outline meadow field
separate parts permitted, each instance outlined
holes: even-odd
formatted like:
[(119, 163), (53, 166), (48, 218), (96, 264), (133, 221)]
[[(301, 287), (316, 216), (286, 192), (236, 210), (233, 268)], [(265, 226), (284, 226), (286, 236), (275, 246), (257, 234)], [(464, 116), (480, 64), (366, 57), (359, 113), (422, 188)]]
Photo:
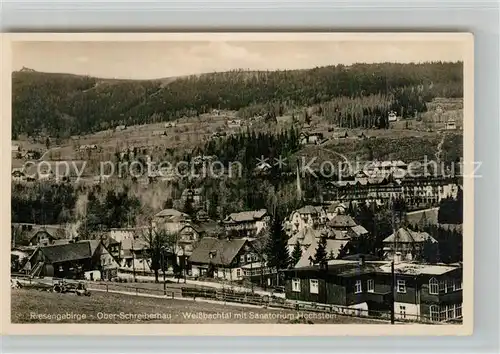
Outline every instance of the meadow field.
[(188, 300), (156, 298), (93, 291), (90, 297), (54, 293), (45, 291), (21, 289), (12, 289), (11, 304), (11, 323), (148, 323), (163, 323), (194, 324), (213, 323), (262, 323), (285, 324), (295, 323), (352, 324), (384, 324), (384, 321), (328, 314), (328, 318), (321, 318), (321, 314), (311, 313), (301, 313), (289, 310), (279, 310), (254, 307), (246, 307)]

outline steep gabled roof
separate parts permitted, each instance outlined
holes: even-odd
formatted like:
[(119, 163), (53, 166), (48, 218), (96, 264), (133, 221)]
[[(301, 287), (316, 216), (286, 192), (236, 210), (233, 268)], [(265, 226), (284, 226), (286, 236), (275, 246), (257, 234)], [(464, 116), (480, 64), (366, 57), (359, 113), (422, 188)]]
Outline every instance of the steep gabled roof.
[(121, 249), (124, 250), (138, 250), (149, 249), (148, 244), (145, 240), (139, 239), (124, 239), (121, 243)]
[(334, 217), (330, 222), (329, 220), (328, 226), (335, 228), (353, 227), (357, 225), (355, 221), (353, 220), (351, 216), (347, 215), (341, 215), (339, 214)]
[(186, 214), (175, 209), (164, 209), (155, 215), (155, 217), (170, 218), (178, 217), (182, 218), (186, 218), (190, 217)]
[(97, 248), (99, 244), (99, 241), (93, 240), (91, 241), (83, 241), (71, 243), (41, 247), (40, 248), (40, 252), (42, 252), (49, 262), (53, 263), (57, 263), (84, 259), (91, 258)]
[(311, 205), (307, 205), (295, 211), (298, 212), (300, 214), (311, 214), (313, 215), (318, 214), (318, 209), (315, 207)]
[[(309, 227), (306, 227), (302, 229), (296, 234), (297, 239), (301, 245), (310, 245), (314, 243), (316, 239), (316, 238), (320, 237), (320, 232), (317, 230), (313, 229)], [(294, 244), (296, 243), (295, 241)]]
[(190, 257), (190, 262), (195, 263), (219, 265), (228, 265), (232, 263), (234, 259), (247, 242), (245, 239), (233, 239), (229, 240), (225, 239), (223, 240), (211, 237), (203, 237), (193, 251)]
[(224, 221), (226, 223), (239, 222), (243, 222), (256, 221), (262, 219), (267, 214), (267, 210), (265, 209), (259, 209), (261, 210), (252, 211), (248, 211), (233, 213), (229, 214)]
[(351, 230), (358, 236), (364, 235), (368, 233), (368, 232), (364, 227), (360, 225), (353, 226)]
[(402, 227), (382, 241), (385, 243), (399, 242), (404, 243), (414, 243), (425, 242), (428, 238), (432, 243), (438, 242), (431, 236), (425, 232), (416, 232), (411, 230), (407, 228)]

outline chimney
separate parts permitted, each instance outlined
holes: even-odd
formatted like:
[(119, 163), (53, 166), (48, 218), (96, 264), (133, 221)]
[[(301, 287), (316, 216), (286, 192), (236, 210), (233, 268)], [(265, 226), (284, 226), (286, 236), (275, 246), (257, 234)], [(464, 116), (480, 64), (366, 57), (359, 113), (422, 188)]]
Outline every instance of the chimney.
[(365, 264), (365, 257), (364, 255), (360, 255), (359, 260), (359, 266), (364, 266)]

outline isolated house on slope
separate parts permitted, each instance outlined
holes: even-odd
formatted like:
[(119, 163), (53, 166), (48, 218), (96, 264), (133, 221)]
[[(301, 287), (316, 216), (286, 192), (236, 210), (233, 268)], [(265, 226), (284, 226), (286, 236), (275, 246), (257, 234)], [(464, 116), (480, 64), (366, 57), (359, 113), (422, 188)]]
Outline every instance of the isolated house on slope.
[(66, 226), (57, 224), (53, 225), (43, 225), (28, 223), (11, 223), (11, 230), (14, 244), (18, 245), (47, 246), (54, 243), (56, 240), (65, 239), (69, 236), (70, 232)]
[(457, 125), (456, 124), (455, 119), (451, 118), (447, 121), (446, 126), (446, 130), (455, 130), (457, 129)]

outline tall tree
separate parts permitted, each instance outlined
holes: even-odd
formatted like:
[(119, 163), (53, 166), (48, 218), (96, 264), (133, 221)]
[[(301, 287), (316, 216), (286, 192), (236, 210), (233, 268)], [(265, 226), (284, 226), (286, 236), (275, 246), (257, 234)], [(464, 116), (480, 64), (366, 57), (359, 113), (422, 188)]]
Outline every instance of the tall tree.
[(429, 239), (425, 239), (420, 255), (421, 260), (427, 263), (429, 263), (434, 264), (439, 262), (439, 247), (438, 243), (433, 242)]
[(327, 264), (328, 258), (327, 249), (326, 251), (327, 243), (327, 238), (325, 237), (321, 237), (315, 252), (314, 259), (314, 263), (319, 265), (323, 267)]
[(154, 271), (155, 278), (155, 282), (159, 282), (159, 270), (166, 271), (167, 261), (170, 258), (174, 263), (173, 265), (176, 269), (176, 259), (178, 234), (174, 233), (170, 233), (160, 229), (155, 229), (151, 224), (139, 237), (146, 242), (148, 250), (148, 255), (150, 259), (150, 269)]
[(194, 210), (192, 198), (190, 197), (189, 192), (184, 202), (183, 211), (190, 216), (193, 216), (194, 214)]
[(287, 242), (288, 238), (283, 228), (281, 218), (277, 212), (275, 212), (272, 218), (272, 222), (270, 236), (266, 250), (266, 254), (268, 261), (269, 267), (275, 268), (277, 272), (277, 281), (279, 286), (280, 271), (288, 268), (290, 262), (288, 250), (287, 246)]
[(291, 255), (291, 267), (295, 267), (301, 258), (302, 256), (302, 251), (301, 246), (298, 240), (294, 246), (294, 248)]

